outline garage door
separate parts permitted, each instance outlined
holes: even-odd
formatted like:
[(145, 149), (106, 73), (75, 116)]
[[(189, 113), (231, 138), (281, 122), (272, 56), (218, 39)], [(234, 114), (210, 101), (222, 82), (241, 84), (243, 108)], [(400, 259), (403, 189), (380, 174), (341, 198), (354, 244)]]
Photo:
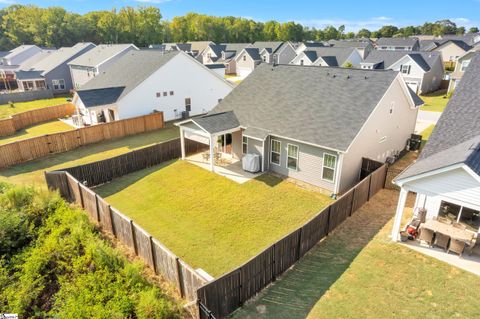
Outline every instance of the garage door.
[(243, 78), (247, 77), (252, 71), (250, 70), (252, 69), (246, 68), (241, 68), (237, 67), (237, 76)]
[(418, 82), (408, 81), (405, 83), (416, 93), (418, 93)]

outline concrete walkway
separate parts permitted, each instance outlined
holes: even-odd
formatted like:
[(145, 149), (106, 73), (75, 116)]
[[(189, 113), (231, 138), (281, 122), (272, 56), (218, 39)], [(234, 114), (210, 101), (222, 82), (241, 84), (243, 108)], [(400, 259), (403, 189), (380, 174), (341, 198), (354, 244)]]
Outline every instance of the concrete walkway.
[(416, 134), (420, 134), (422, 132), (431, 125), (437, 123), (442, 113), (441, 112), (421, 111), (421, 109), (418, 113), (415, 131)]
[(280, 319), (284, 318), (295, 319), (305, 318), (316, 303), (330, 287), (347, 269), (359, 253), (391, 218), (394, 214), (398, 193), (390, 190), (382, 190), (368, 203), (347, 220), (329, 236), (312, 249), (303, 259), (255, 298), (234, 313), (231, 318), (271, 318)]

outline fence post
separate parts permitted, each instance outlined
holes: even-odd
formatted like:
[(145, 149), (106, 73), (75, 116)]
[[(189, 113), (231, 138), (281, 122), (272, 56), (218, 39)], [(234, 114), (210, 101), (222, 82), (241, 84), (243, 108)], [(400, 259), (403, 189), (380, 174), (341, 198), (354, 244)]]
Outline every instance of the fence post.
[(367, 203), (370, 199), (370, 198), (371, 182), (372, 178), (371, 180), (371, 174), (369, 174), (367, 178), (369, 179), (368, 194), (367, 199)]
[(96, 213), (96, 219), (99, 224), (100, 224), (100, 211), (98, 199), (98, 196), (95, 192), (95, 197)]
[(349, 217), (351, 217), (353, 213), (355, 194), (355, 193), (357, 189), (357, 187), (355, 186), (352, 191), (352, 195), (351, 204), (350, 210)]
[(149, 246), (151, 254), (153, 270), (154, 270), (155, 274), (157, 274), (157, 268), (155, 254), (155, 248), (154, 250), (152, 239), (153, 241), (153, 237), (150, 234), (149, 239)]
[(386, 188), (386, 184), (388, 175), (388, 164), (385, 163), (384, 165), (385, 167), (385, 172), (384, 177), (383, 188)]
[(179, 290), (179, 291), (181, 298), (185, 298), (185, 294), (182, 283), (181, 267), (178, 256), (175, 258), (176, 264), (176, 271), (177, 283)]
[(330, 217), (331, 209), (332, 204), (331, 203), (328, 207), (327, 213), (328, 213), (326, 226), (325, 235), (326, 236), (328, 236), (329, 232)]
[(130, 219), (130, 227), (132, 239), (133, 244), (133, 248), (136, 256), (137, 255), (138, 256), (137, 244), (136, 240), (135, 231), (133, 223), (133, 220)]
[(300, 255), (301, 246), (303, 230), (303, 226), (302, 228), (301, 226), (298, 238), (297, 251), (296, 261), (298, 261), (299, 260), (301, 256)]
[(77, 184), (80, 196), (80, 203), (82, 208), (85, 208), (84, 203), (83, 195), (82, 190), (80, 184), (81, 183), (77, 181)]
[(111, 210), (111, 205), (108, 205), (108, 209), (111, 229), (112, 231), (112, 235), (113, 233), (114, 237), (117, 237), (116, 231), (113, 219), (112, 208)]

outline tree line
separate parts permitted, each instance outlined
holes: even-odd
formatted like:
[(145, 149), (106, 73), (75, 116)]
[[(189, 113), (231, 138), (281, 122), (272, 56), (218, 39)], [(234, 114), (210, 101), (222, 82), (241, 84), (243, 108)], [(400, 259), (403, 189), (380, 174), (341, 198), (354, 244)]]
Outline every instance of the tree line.
[(176, 17), (170, 21), (163, 19), (159, 8), (151, 6), (127, 7), (116, 9), (89, 12), (83, 15), (66, 11), (63, 7), (40, 8), (32, 5), (12, 5), (0, 10), (0, 50), (8, 50), (22, 44), (34, 44), (47, 47), (70, 46), (78, 42), (111, 43), (133, 43), (140, 47), (167, 42), (180, 42), (206, 40), (217, 42), (291, 41), (324, 41), (332, 39), (349, 39), (359, 37), (399, 37), (423, 34), (430, 35), (461, 34), (478, 32), (478, 28), (474, 27), (467, 30), (449, 20), (443, 20), (425, 23), (420, 26), (409, 26), (400, 28), (392, 25), (383, 26), (378, 30), (361, 29), (357, 32), (346, 32), (345, 26), (318, 28), (312, 28), (293, 22), (282, 23), (275, 21), (260, 22), (249, 19), (230, 16), (220, 17), (191, 13)]

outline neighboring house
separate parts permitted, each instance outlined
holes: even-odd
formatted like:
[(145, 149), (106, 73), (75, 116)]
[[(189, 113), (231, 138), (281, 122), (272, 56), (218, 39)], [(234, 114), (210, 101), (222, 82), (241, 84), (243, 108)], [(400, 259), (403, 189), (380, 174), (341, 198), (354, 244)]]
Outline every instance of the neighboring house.
[(210, 64), (206, 64), (205, 66), (209, 69), (218, 74), (219, 76), (224, 77), (225, 75), (226, 69), (225, 64), (221, 63), (212, 63)]
[(414, 214), (421, 209), (426, 209), (426, 220), (440, 216), (465, 225), (473, 234), (480, 231), (480, 114), (479, 110), (480, 102), (480, 53), (476, 53), (471, 62), (460, 83), (441, 116), (433, 132), (416, 162), (395, 178), (394, 182), (401, 188), (392, 234), (393, 241), (398, 239), (408, 192), (416, 193), (416, 200), (414, 206)]
[(371, 42), (372, 41), (364, 40), (340, 40), (342, 41), (336, 40), (329, 41), (329, 42), (332, 47), (339, 48), (353, 48), (357, 50), (362, 58), (363, 59), (365, 59), (370, 53), (370, 52), (374, 50), (374, 48)]
[(38, 53), (42, 51), (42, 49), (35, 45), (22, 45), (10, 51), (4, 56), (0, 60), (0, 65), (19, 65), (32, 57)]
[(51, 89), (55, 95), (56, 94), (69, 93), (73, 88), (73, 84), (68, 63), (77, 57), (94, 48), (96, 46), (92, 43), (78, 43), (71, 47), (62, 47), (28, 68), (22, 68), (15, 72), (19, 90), (26, 90)]
[(454, 73), (453, 71), (450, 75), (450, 81), (448, 89), (448, 92), (455, 90), (468, 67), (471, 61), (471, 60), (477, 51), (480, 51), (480, 47), (474, 47), (474, 48), (466, 53), (462, 56), (458, 58), (455, 68)]
[(120, 58), (106, 70), (84, 85), (74, 96), (73, 101), (81, 118), (75, 120), (77, 125), (90, 125), (149, 114), (158, 111), (163, 111), (165, 121), (173, 120), (187, 116), (203, 114), (209, 111), (233, 89), (233, 85), (189, 55), (181, 51), (162, 52), (154, 50), (133, 50)]
[(330, 45), (325, 45), (325, 43), (321, 42), (303, 42), (298, 45), (296, 49), (296, 53), (297, 55), (307, 50), (314, 49), (322, 47), (328, 46)]
[(460, 40), (448, 40), (443, 42), (433, 50), (441, 53), (443, 58), (443, 63), (450, 62), (456, 62), (459, 57), (464, 55), (468, 51), (473, 47)]
[(348, 63), (352, 63), (353, 67), (358, 67), (362, 61), (362, 58), (359, 52), (354, 48), (346, 48), (324, 47), (317, 47), (319, 48), (309, 49), (304, 51), (294, 58), (290, 63), (296, 65), (319, 66), (344, 66)]
[(258, 42), (253, 43), (251, 47), (259, 49), (259, 53), (261, 57), (262, 62), (267, 63), (273, 63), (273, 55), (277, 53), (283, 45), (285, 43), (276, 41), (272, 42), (256, 41)]
[[(16, 72), (20, 70), (29, 70), (33, 65), (46, 58), (57, 50), (49, 49), (42, 49), (41, 51), (28, 58), (17, 65), (10, 64), (6, 65), (0, 65), (0, 90), (4, 90), (11, 91), (19, 89), (16, 76)], [(21, 91), (29, 90), (29, 87), (34, 87), (33, 82), (30, 86), (20, 87)], [(38, 89), (46, 88), (43, 82), (38, 84)]]
[(271, 63), (278, 64), (289, 64), (296, 56), (296, 47), (297, 45), (291, 42), (287, 41), (288, 42), (285, 42), (277, 49), (275, 53), (273, 53), (272, 59)]
[(186, 52), (189, 53), (191, 53), (193, 57), (197, 57), (200, 54), (211, 44), (215, 44), (214, 42), (210, 41), (189, 41), (185, 44), (188, 44), (190, 47), (190, 52)]
[(134, 44), (102, 44), (104, 45), (99, 45), (93, 49), (86, 52), (68, 63), (70, 70), (74, 89), (78, 89), (87, 82), (105, 70), (119, 58), (131, 50), (139, 50)]
[(480, 43), (480, 33), (466, 33), (468, 34), (458, 35), (444, 35), (440, 38), (443, 40), (459, 40), (464, 42), (468, 45), (473, 46), (478, 43)]
[(441, 43), (437, 40), (420, 40), (419, 43), (420, 48), (418, 49), (421, 51), (428, 52), (433, 50), (437, 48), (440, 44)]
[(200, 55), (202, 59), (200, 59), (203, 64), (207, 64), (216, 63), (221, 60), (225, 57), (222, 53), (226, 52), (230, 53), (234, 53), (235, 55), (246, 47), (250, 46), (250, 43), (226, 43), (220, 44), (210, 43), (206, 48)]
[(361, 69), (388, 69), (401, 72), (403, 77), (407, 84), (414, 92), (422, 94), (438, 90), (440, 87), (444, 72), (444, 66), (442, 62), (442, 55), (438, 52), (424, 52), (402, 51), (385, 51), (377, 50), (372, 52), (361, 64)]
[[(256, 154), (260, 156), (261, 171), (269, 171), (320, 187), (336, 195), (346, 191), (359, 180), (362, 158), (370, 158), (381, 161), (403, 150), (415, 127), (418, 109), (422, 102), (405, 84), (398, 72), (390, 71), (366, 71), (357, 69), (300, 67), (293, 65), (273, 65), (262, 64), (215, 107), (208, 115), (194, 118), (179, 123), (181, 139), (188, 138), (210, 145), (211, 159), (219, 137), (227, 142), (224, 148), (233, 158), (241, 159), (245, 154)], [(213, 160), (210, 169), (215, 170)]]
[(394, 37), (392, 38), (381, 38), (377, 40), (376, 45), (376, 50), (402, 51), (418, 51), (420, 47), (418, 38), (399, 38)]
[(249, 47), (245, 48), (235, 57), (236, 71), (237, 76), (244, 78), (250, 74), (262, 61), (262, 57), (260, 55), (260, 50), (257, 48)]

